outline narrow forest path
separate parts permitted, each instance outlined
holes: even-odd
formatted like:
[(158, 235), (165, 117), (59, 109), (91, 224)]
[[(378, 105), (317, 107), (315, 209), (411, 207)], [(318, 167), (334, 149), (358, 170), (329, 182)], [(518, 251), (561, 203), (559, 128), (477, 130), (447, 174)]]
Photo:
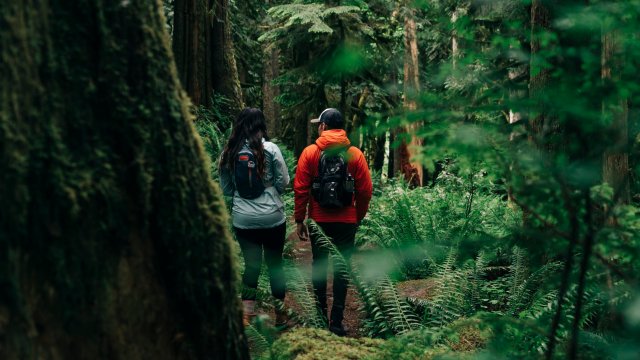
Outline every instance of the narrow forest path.
[[(347, 337), (352, 337), (357, 338), (363, 336), (360, 327), (361, 322), (359, 308), (361, 303), (355, 290), (351, 284), (348, 290), (343, 324), (347, 332)], [(296, 235), (292, 233), (287, 240), (293, 243), (293, 253), (295, 264), (305, 275), (309, 280), (311, 277), (311, 270), (312, 258), (311, 245), (310, 241), (300, 241)], [(328, 285), (327, 290), (328, 306), (330, 311), (333, 300), (332, 279), (332, 271), (329, 267)], [(295, 309), (299, 308), (291, 294), (287, 294), (285, 301), (286, 306)]]

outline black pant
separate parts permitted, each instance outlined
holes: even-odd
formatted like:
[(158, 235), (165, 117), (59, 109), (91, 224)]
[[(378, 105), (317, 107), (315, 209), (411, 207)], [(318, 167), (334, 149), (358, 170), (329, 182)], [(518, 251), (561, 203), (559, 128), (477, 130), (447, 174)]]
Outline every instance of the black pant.
[(285, 242), (286, 232), (286, 226), (284, 222), (283, 224), (272, 228), (252, 229), (242, 229), (234, 227), (235, 234), (241, 248), (245, 262), (245, 270), (242, 277), (243, 284), (249, 291), (244, 290), (242, 293), (242, 300), (255, 300), (258, 281), (262, 264), (262, 256), (264, 247), (264, 255), (269, 275), (272, 294), (276, 299), (284, 300), (286, 287), (286, 283), (282, 265), (282, 255)]
[[(327, 310), (327, 297), (326, 293), (327, 281), (327, 273), (329, 250), (318, 245), (318, 238), (312, 235), (311, 240), (313, 258), (312, 269), (312, 279), (315, 295), (318, 302), (318, 306), (322, 313), (326, 316)], [(342, 223), (318, 223), (318, 224), (336, 247), (348, 263), (349, 263), (354, 247), (355, 236), (357, 227), (356, 224)], [(344, 273), (344, 269), (340, 269), (334, 263), (333, 270), (333, 302), (331, 314), (331, 322), (342, 322), (348, 284), (348, 280)]]

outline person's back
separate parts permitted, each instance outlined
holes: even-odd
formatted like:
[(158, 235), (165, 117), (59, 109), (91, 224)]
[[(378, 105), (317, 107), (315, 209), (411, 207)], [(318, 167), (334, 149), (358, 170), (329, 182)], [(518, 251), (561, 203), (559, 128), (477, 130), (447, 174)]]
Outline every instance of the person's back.
[[(317, 222), (337, 222), (357, 224), (366, 214), (372, 190), (372, 184), (367, 162), (361, 150), (351, 145), (345, 131), (341, 129), (324, 130), (315, 143), (305, 148), (299, 158), (294, 185), (296, 206), (294, 215), (297, 222), (303, 222), (307, 211), (304, 205), (308, 203), (308, 213), (310, 218)], [(355, 202), (341, 208), (323, 208), (307, 189), (318, 174), (320, 158), (323, 151), (329, 151), (336, 147), (346, 148), (347, 169), (354, 179)]]
[[(317, 222), (324, 232), (336, 246), (348, 262), (353, 251), (357, 226), (366, 214), (372, 194), (372, 183), (367, 162), (362, 152), (351, 144), (343, 128), (344, 124), (341, 113), (335, 109), (326, 109), (314, 122), (319, 123), (319, 137), (315, 143), (305, 148), (299, 158), (294, 184), (295, 200), (294, 214), (297, 225), (296, 233), (302, 241), (309, 238), (308, 230), (303, 222), (308, 212), (310, 218)], [(350, 186), (338, 182), (345, 181), (353, 181), (353, 198), (341, 207), (332, 202), (332, 207), (323, 206), (312, 194), (314, 179), (318, 182), (318, 178), (324, 176), (319, 172), (322, 155), (333, 156), (343, 151), (347, 164), (346, 174), (349, 179), (340, 178), (331, 185), (337, 187), (343, 186), (349, 189), (340, 189), (341, 192), (350, 191)], [(313, 257), (312, 270), (313, 284), (319, 310), (327, 317), (326, 275), (328, 263), (328, 251), (314, 234), (311, 239)], [(348, 281), (338, 273), (334, 266), (333, 287), (333, 302), (329, 330), (340, 336), (347, 334), (342, 324)]]
[[(226, 167), (220, 167), (220, 182), (224, 195), (233, 197), (232, 218), (234, 226), (242, 229), (261, 228), (277, 226), (285, 222), (284, 205), (281, 196), (289, 182), (289, 177), (287, 168), (281, 153), (276, 144), (262, 139), (264, 151), (265, 171), (262, 180), (265, 189), (258, 197), (251, 199), (242, 197), (236, 187), (231, 170)], [(246, 141), (241, 150), (252, 150)]]
[[(245, 268), (242, 279), (244, 287), (242, 293), (245, 326), (255, 314), (254, 310), (259, 276), (262, 264), (263, 254), (268, 269), (272, 294), (275, 298), (284, 301), (286, 288), (284, 273), (282, 269), (282, 255), (286, 234), (284, 206), (280, 196), (289, 182), (287, 166), (278, 147), (268, 140), (265, 118), (259, 109), (246, 108), (238, 115), (230, 138), (222, 154), (219, 162), (220, 182), (224, 195), (233, 196), (232, 219), (234, 232), (241, 248), (245, 263)], [(287, 321), (286, 313), (276, 310), (276, 326), (284, 326)]]

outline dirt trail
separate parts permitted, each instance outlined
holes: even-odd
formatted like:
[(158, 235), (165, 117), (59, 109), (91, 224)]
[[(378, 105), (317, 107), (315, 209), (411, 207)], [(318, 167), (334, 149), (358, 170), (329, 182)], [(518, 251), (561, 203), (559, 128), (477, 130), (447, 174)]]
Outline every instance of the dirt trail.
[[(360, 303), (358, 296), (351, 284), (348, 290), (343, 324), (347, 332), (347, 337), (361, 337), (360, 328), (360, 314), (358, 310)], [(296, 265), (300, 268), (303, 273), (310, 277), (312, 258), (311, 245), (309, 241), (299, 241), (295, 234), (291, 234), (288, 240), (294, 242), (293, 251)], [(330, 267), (327, 292), (328, 304), (329, 309), (331, 309), (333, 298), (331, 269)], [(298, 308), (292, 296), (287, 295), (285, 302), (286, 305), (294, 309)]]

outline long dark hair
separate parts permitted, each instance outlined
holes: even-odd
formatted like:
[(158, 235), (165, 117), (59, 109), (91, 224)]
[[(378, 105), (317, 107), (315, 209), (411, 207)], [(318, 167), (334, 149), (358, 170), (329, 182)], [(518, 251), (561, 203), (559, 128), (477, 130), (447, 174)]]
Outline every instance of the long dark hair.
[(235, 165), (234, 158), (242, 148), (247, 140), (252, 151), (256, 159), (258, 174), (262, 177), (265, 172), (265, 161), (264, 148), (262, 142), (262, 138), (269, 140), (264, 116), (261, 110), (254, 108), (245, 108), (236, 117), (230, 138), (223, 151), (219, 166), (229, 168), (233, 173)]

